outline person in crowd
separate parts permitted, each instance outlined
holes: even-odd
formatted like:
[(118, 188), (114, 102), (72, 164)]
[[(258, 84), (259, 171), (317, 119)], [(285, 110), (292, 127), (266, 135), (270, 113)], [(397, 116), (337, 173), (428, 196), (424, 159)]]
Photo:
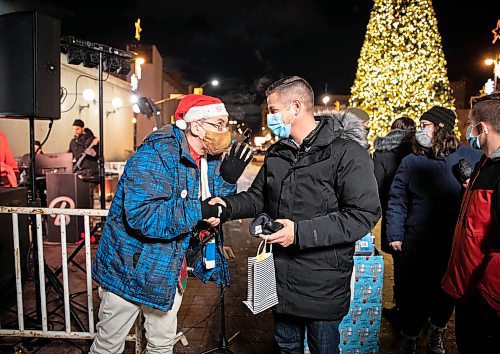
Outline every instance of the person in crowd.
[(16, 187), (18, 186), (18, 181), (19, 169), (16, 161), (10, 148), (8, 141), (4, 132), (0, 130), (0, 186), (5, 188)]
[(354, 115), (359, 119), (361, 120), (363, 126), (366, 130), (366, 135), (369, 132), (371, 123), (369, 114), (364, 110), (358, 107), (349, 107), (345, 109), (345, 112), (347, 112)]
[[(222, 207), (207, 204), (207, 198), (212, 195), (227, 195), (236, 192), (236, 182), (248, 163), (248, 150), (244, 154), (234, 153), (233, 148), (221, 165), (221, 155), (231, 144), (231, 135), (227, 127), (228, 114), (223, 103), (215, 97), (190, 94), (181, 100), (175, 113), (176, 125), (167, 125), (147, 136), (135, 154), (128, 160), (112, 202), (93, 264), (92, 274), (99, 287), (101, 301), (95, 339), (89, 353), (121, 353), (124, 349), (125, 339), (141, 309), (144, 315), (148, 353), (172, 353), (177, 329), (177, 315), (187, 283), (187, 270), (186, 253), (192, 237), (200, 238), (208, 234), (219, 224)], [(202, 257), (195, 257), (193, 274), (205, 282), (212, 280), (219, 284), (228, 282), (228, 269), (223, 253), (217, 253), (212, 266), (202, 264)]]
[[(330, 117), (314, 118), (314, 93), (308, 82), (300, 77), (294, 76), (281, 79), (271, 85), (266, 92), (268, 108), (267, 125), (280, 140), (267, 150), (264, 162), (249, 190), (233, 196), (212, 199), (209, 203), (227, 206), (229, 219), (252, 217), (264, 212), (285, 227), (269, 236), (268, 240), (273, 246), (279, 304), (273, 307), (275, 339), (281, 353), (302, 353), (306, 327), (309, 347), (317, 353), (338, 353), (339, 337), (338, 325), (349, 310), (350, 288), (355, 242), (372, 230), (380, 216), (380, 207), (372, 162), (365, 148), (343, 135), (337, 120)], [(360, 135), (364, 136), (363, 125), (359, 123)]]
[(456, 117), (452, 110), (435, 105), (420, 117), (420, 130), (416, 132), (413, 153), (404, 158), (398, 168), (390, 189), (386, 218), (386, 228), (387, 240), (394, 251), (399, 253), (399, 262), (400, 272), (399, 281), (400, 297), (399, 302), (402, 338), (401, 343), (401, 353), (415, 353), (417, 348), (417, 340), (424, 323), (429, 319), (427, 338), (428, 352), (444, 354), (443, 334), (454, 308), (452, 299), (441, 289), (441, 282), (450, 253), (454, 226), (459, 212), (462, 185), (452, 171), (461, 158), (474, 165), (480, 158), (480, 153), (476, 150), (461, 144), (453, 131)]
[(405, 116), (397, 118), (392, 124), (390, 132), (384, 137), (377, 137), (374, 142), (374, 147), (375, 151), (373, 157), (375, 176), (377, 180), (379, 195), (382, 209), (381, 232), (381, 247), (382, 251), (392, 254), (394, 269), (394, 300), (395, 306), (390, 309), (383, 308), (383, 314), (387, 317), (391, 319), (397, 320), (399, 316), (399, 252), (395, 252), (389, 245), (387, 241), (387, 234), (386, 217), (389, 195), (389, 191), (397, 169), (402, 159), (412, 152), (412, 146), (416, 128), (416, 125), (413, 119)]
[(469, 125), (467, 136), (470, 145), (484, 152), (471, 177), (462, 200), (461, 211), (456, 225), (451, 254), (446, 272), (442, 282), (444, 291), (456, 299), (455, 316), (455, 327), (457, 344), (460, 354), (493, 353), (500, 349), (500, 93), (480, 97), (474, 102), (469, 114)]
[(99, 147), (98, 149), (99, 140), (89, 128), (85, 127), (84, 122), (80, 119), (75, 119), (73, 123), (73, 128), (74, 138), (70, 141), (68, 153), (69, 152), (73, 153), (74, 171), (88, 176), (89, 177), (96, 176), (99, 174), (98, 169), (98, 159)]

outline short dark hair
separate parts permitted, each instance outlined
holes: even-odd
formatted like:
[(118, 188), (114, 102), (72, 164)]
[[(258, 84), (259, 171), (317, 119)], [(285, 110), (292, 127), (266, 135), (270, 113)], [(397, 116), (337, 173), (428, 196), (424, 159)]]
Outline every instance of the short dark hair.
[(290, 76), (281, 79), (275, 82), (268, 87), (266, 91), (266, 96), (276, 93), (282, 98), (290, 102), (294, 98), (299, 98), (304, 105), (308, 111), (312, 112), (314, 108), (314, 94), (313, 90), (308, 82), (304, 79), (300, 77), (296, 76)]
[(493, 94), (477, 97), (471, 98), (471, 115), (479, 122), (489, 122), (493, 128), (496, 132), (500, 133), (500, 93), (493, 93)]
[(75, 119), (72, 125), (75, 126), (77, 126), (83, 128), (85, 126), (83, 121), (80, 119)]
[(416, 130), (416, 124), (414, 120), (406, 116), (402, 116), (393, 121), (391, 125), (391, 130), (397, 129), (402, 130)]

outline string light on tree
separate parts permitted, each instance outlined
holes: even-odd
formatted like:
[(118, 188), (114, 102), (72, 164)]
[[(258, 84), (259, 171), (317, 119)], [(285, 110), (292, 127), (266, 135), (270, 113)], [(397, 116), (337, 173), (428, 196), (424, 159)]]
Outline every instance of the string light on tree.
[(373, 121), (369, 139), (388, 134), (391, 121), (405, 114), (416, 121), (424, 111), (437, 104), (447, 108), (454, 109), (452, 96), (446, 70), (446, 63), (437, 26), (437, 22), (431, 0), (375, 0), (368, 25), (364, 43), (361, 50), (355, 81), (351, 89), (351, 105), (360, 107), (369, 113)]

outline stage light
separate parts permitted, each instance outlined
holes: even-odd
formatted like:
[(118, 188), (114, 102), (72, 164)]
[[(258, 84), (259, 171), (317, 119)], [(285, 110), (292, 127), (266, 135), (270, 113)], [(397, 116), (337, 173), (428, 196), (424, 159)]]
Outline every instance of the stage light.
[(67, 61), (68, 64), (77, 65), (81, 64), (84, 60), (86, 55), (84, 51), (78, 48), (68, 48), (66, 53)]
[(95, 52), (89, 52), (87, 51), (83, 62), (83, 66), (91, 68), (98, 67), (99, 63), (99, 53)]
[(130, 97), (130, 101), (132, 104), (136, 104), (138, 101), (138, 96), (134, 94), (133, 93)]
[(120, 66), (120, 60), (116, 57), (109, 57), (104, 60), (103, 67), (104, 71), (112, 72), (116, 72)]
[(134, 113), (138, 113), (137, 114), (141, 113), (141, 111), (139, 107), (138, 103), (134, 103), (136, 104), (133, 104), (132, 108)]
[(155, 104), (150, 98), (146, 97), (139, 97), (138, 100), (137, 105), (141, 113), (145, 115), (149, 118), (153, 115), (154, 112), (159, 112), (160, 108), (157, 106)]
[(131, 65), (129, 60), (127, 59), (124, 59), (120, 60), (120, 65), (117, 70), (116, 69), (117, 74), (127, 75), (130, 71), (131, 69)]

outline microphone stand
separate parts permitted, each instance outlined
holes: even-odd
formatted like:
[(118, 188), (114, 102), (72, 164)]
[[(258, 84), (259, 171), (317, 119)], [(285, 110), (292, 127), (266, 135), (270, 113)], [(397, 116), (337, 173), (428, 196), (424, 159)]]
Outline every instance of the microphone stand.
[[(228, 353), (233, 354), (229, 347), (229, 341), (236, 336), (234, 336), (229, 340), (226, 338), (225, 329), (226, 331), (225, 322), (225, 305), (224, 301), (225, 287), (223, 280), (220, 285), (220, 310), (221, 324), (220, 322), (221, 329), (219, 341), (217, 347), (212, 348), (202, 352), (199, 354), (206, 354), (216, 352)], [(217, 233), (219, 236), (220, 243), (217, 244), (217, 249), (221, 257), (224, 257), (223, 246), (223, 236), (221, 231), (221, 227), (219, 225)]]

